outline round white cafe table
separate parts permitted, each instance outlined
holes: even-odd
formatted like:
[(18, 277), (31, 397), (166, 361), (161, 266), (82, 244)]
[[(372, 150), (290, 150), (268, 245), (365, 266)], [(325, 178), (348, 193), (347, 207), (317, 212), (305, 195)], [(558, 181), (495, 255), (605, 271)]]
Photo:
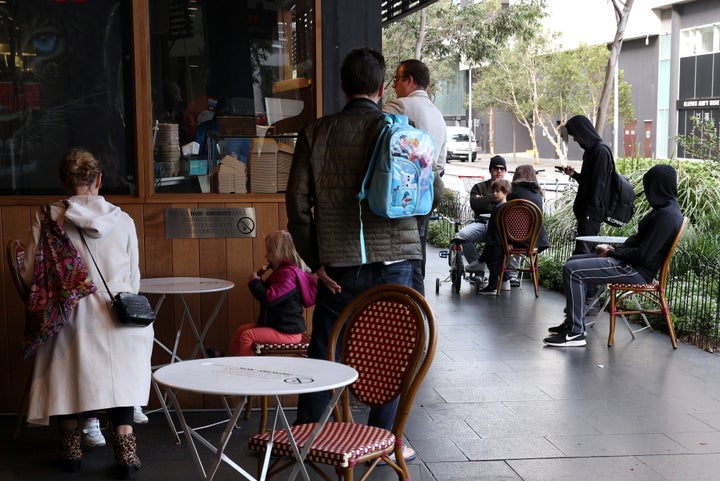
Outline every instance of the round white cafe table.
[(620, 244), (624, 243), (628, 238), (624, 236), (613, 236), (597, 235), (595, 236), (580, 236), (576, 237), (576, 240), (586, 242), (600, 243), (613, 244)]
[[(180, 299), (183, 307), (183, 313), (174, 337), (174, 343), (171, 349), (156, 337), (153, 343), (170, 355), (169, 364), (182, 360), (178, 355), (178, 349), (184, 326), (188, 325), (194, 337), (195, 346), (189, 358), (193, 359), (199, 356), (206, 357), (207, 353), (204, 341), (227, 296), (227, 292), (234, 287), (234, 283), (223, 279), (196, 277), (164, 277), (141, 279), (139, 292), (145, 294), (160, 295), (154, 307), (154, 311), (157, 316), (167, 295), (173, 295)], [(221, 293), (210, 316), (205, 320), (204, 327), (200, 330), (192, 315), (185, 298), (188, 295), (208, 295), (215, 293)], [(158, 385), (153, 381), (153, 386), (158, 397), (166, 419), (178, 443), (180, 442), (179, 432), (176, 428), (165, 403), (165, 397), (161, 395)], [(152, 366), (156, 369), (161, 366)]]
[[(356, 370), (348, 366), (330, 361), (298, 357), (262, 356), (238, 356), (180, 361), (159, 368), (153, 375), (154, 382), (164, 387), (174, 406), (200, 475), (206, 481), (211, 481), (221, 462), (225, 462), (249, 480), (256, 481), (254, 477), (227, 456), (224, 451), (238, 419), (249, 396), (273, 396), (278, 408), (272, 433), (276, 431), (279, 417), (283, 429), (289, 432), (290, 426), (282, 406), (281, 397), (285, 395), (335, 390), (331, 400), (301, 451), (292, 436), (288, 436), (293, 446), (296, 463), (288, 479), (294, 479), (301, 471), (305, 480), (310, 479), (303, 462), (313, 442), (329, 417), (340, 396), (343, 388), (356, 380), (359, 375)], [(197, 432), (197, 428), (189, 427), (176, 394), (177, 390), (208, 395), (239, 396), (240, 400), (233, 409), (224, 431), (216, 446)], [(198, 453), (195, 441), (199, 442), (216, 454), (206, 470)], [(272, 448), (268, 445), (260, 478), (265, 480)]]

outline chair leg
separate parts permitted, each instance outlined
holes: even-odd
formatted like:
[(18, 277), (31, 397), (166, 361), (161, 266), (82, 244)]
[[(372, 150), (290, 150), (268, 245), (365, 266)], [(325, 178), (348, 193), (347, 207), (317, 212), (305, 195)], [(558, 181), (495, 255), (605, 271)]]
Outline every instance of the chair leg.
[(667, 324), (668, 331), (673, 349), (677, 349), (677, 339), (674, 324), (670, 313), (669, 306), (667, 302), (663, 291), (660, 294), (661, 306), (662, 312)]
[(504, 252), (499, 276), (497, 284), (496, 295), (496, 296), (500, 296), (501, 294), (502, 285), (504, 277), (504, 275), (506, 272), (506, 264), (508, 260), (508, 256)]
[(261, 416), (259, 425), (258, 429), (258, 433), (264, 433), (267, 429), (268, 405), (268, 396), (260, 396), (261, 406)]
[(616, 297), (616, 293), (614, 289), (610, 289), (609, 298), (610, 305), (609, 322), (609, 334), (607, 343), (608, 347), (612, 347), (614, 339), (615, 324), (616, 318), (616, 304), (617, 300)]

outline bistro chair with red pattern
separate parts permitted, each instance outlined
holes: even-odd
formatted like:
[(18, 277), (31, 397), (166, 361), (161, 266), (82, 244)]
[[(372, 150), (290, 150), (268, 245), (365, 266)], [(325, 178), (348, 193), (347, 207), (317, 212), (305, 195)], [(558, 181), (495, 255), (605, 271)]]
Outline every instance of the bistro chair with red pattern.
[[(673, 348), (677, 350), (677, 339), (673, 322), (666, 296), (666, 288), (671, 260), (689, 218), (685, 217), (666, 256), (660, 271), (660, 275), (657, 281), (647, 284), (609, 284), (610, 327), (607, 345), (611, 347), (613, 343), (616, 317), (620, 316), (630, 331), (634, 340), (636, 333), (649, 327), (645, 314), (661, 315), (666, 321), (668, 332)], [(641, 314), (645, 320), (646, 326), (637, 330), (633, 330), (627, 320), (626, 316), (631, 314)], [(634, 300), (634, 308), (620, 308), (622, 300), (632, 299)], [(649, 307), (642, 307), (638, 297)]]
[[(534, 284), (535, 296), (539, 297), (538, 260), (538, 251), (536, 244), (541, 232), (543, 224), (542, 212), (533, 202), (522, 199), (515, 199), (505, 203), (498, 208), (496, 223), (503, 251), (503, 260), (497, 290), (497, 296), (501, 295), (502, 280), (506, 271), (530, 272)], [(508, 268), (507, 263), (512, 256), (518, 256), (520, 261), (518, 268)]]
[[(342, 351), (341, 362), (356, 369), (359, 374), (358, 380), (343, 391), (341, 400), (334, 412), (334, 421), (327, 423), (312, 444), (305, 461), (315, 471), (326, 480), (331, 480), (317, 465), (322, 464), (334, 466), (339, 479), (352, 481), (354, 465), (369, 462), (368, 469), (362, 479), (366, 479), (379, 462), (383, 461), (393, 468), (401, 481), (410, 479), (409, 471), (402, 455), (402, 435), (413, 401), (434, 357), (437, 335), (433, 314), (423, 297), (414, 290), (401, 285), (387, 284), (368, 289), (355, 298), (340, 315), (330, 338), (328, 359), (334, 360), (337, 342), (342, 335)], [(350, 395), (362, 404), (370, 406), (384, 405), (399, 396), (399, 402), (392, 431), (353, 422), (350, 406)], [(279, 457), (293, 457), (293, 451), (284, 430), (275, 431), (272, 454)], [(292, 426), (292, 434), (301, 450), (315, 424)], [(249, 445), (251, 451), (264, 453), (272, 433), (264, 433), (251, 437)], [(268, 477), (294, 464), (296, 460), (278, 459), (272, 467)]]

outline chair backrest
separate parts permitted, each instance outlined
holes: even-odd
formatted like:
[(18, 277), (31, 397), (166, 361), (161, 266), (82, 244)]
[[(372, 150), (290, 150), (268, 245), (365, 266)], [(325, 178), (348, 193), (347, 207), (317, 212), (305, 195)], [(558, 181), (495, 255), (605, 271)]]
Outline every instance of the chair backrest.
[(342, 335), (342, 351), (341, 362), (358, 370), (359, 378), (343, 394), (343, 420), (351, 419), (348, 390), (361, 403), (372, 406), (379, 406), (387, 403), (400, 395), (394, 430), (395, 435), (401, 434), (415, 395), (434, 357), (437, 335), (433, 314), (423, 297), (414, 289), (394, 284), (385, 284), (368, 289), (356, 297), (341, 313), (335, 325), (330, 339), (328, 359), (333, 360), (338, 339)]
[(533, 202), (523, 199), (514, 199), (500, 206), (496, 216), (496, 226), (498, 230), (503, 246), (507, 252), (510, 244), (514, 247), (526, 247), (530, 250), (534, 249), (542, 229), (542, 212)]
[(10, 275), (11, 276), (17, 291), (23, 301), (27, 300), (29, 293), (29, 289), (22, 278), (21, 273), (21, 268), (24, 262), (24, 258), (25, 252), (24, 247), (20, 241), (16, 239), (11, 239), (8, 243), (6, 249), (6, 258), (8, 263)]
[(684, 217), (681, 225), (672, 243), (661, 268), (659, 279), (659, 285), (661, 289), (665, 289), (667, 280), (669, 273), (670, 264), (673, 256), (682, 234), (685, 228), (688, 221), (688, 217)]

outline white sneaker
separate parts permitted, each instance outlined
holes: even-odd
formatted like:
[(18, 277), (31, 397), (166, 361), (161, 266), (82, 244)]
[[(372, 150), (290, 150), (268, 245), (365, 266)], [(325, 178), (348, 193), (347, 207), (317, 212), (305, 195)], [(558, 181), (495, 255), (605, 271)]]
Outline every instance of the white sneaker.
[(501, 291), (511, 291), (511, 284), (510, 280), (507, 280), (503, 282), (501, 287)]
[(149, 418), (144, 414), (140, 406), (134, 406), (134, 423), (137, 424), (144, 424), (149, 422)]
[(106, 441), (100, 429), (99, 420), (98, 418), (89, 418), (85, 419), (82, 431), (84, 444), (89, 447), (100, 447), (106, 445)]

